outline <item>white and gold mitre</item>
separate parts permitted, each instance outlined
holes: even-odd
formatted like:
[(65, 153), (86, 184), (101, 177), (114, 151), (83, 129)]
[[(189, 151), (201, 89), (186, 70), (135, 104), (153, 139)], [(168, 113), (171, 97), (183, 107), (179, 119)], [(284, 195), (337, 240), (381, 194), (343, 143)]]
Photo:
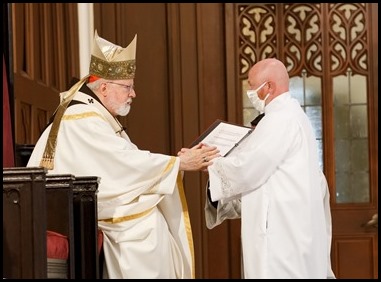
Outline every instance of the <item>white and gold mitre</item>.
[(137, 35), (133, 36), (135, 37), (125, 49), (108, 41), (98, 36), (97, 30), (95, 31), (94, 40), (92, 48), (90, 64), (89, 74), (99, 77), (112, 80), (127, 79), (132, 79), (135, 77), (136, 63), (135, 59), (136, 49)]

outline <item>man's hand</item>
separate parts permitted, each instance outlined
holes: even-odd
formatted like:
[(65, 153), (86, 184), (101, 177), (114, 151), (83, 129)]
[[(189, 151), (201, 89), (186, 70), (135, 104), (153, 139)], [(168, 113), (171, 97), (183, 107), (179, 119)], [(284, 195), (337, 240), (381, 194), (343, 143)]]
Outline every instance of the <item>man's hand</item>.
[(206, 170), (208, 166), (213, 163), (211, 160), (217, 157), (220, 157), (219, 150), (214, 145), (213, 147), (202, 143), (200, 143), (191, 148), (182, 148), (177, 154), (180, 158), (180, 170), (189, 171)]

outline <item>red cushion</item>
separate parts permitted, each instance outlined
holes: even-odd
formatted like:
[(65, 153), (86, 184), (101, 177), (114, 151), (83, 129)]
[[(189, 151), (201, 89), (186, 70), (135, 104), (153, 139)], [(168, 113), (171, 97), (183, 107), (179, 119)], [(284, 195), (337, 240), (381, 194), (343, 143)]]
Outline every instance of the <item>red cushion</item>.
[(103, 245), (103, 233), (99, 228), (98, 230), (98, 254), (100, 253)]
[(47, 258), (63, 259), (67, 260), (68, 259), (69, 251), (69, 245), (67, 237), (61, 234), (51, 231), (47, 231)]

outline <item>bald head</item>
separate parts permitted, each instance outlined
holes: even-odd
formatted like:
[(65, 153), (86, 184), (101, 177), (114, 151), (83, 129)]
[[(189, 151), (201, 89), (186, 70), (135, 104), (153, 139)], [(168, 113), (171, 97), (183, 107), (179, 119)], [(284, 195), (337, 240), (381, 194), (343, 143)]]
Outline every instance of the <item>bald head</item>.
[(250, 86), (254, 89), (260, 85), (265, 82), (270, 82), (270, 94), (269, 101), (281, 94), (289, 90), (289, 76), (287, 70), (285, 66), (282, 62), (277, 59), (273, 58), (268, 58), (258, 62), (250, 69), (248, 79)]

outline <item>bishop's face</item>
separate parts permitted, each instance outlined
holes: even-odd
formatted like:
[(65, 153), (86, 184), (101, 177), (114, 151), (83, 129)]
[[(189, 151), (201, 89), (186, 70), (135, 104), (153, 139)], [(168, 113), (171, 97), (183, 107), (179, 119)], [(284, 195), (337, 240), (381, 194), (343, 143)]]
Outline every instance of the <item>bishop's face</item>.
[(132, 99), (136, 97), (136, 94), (134, 88), (133, 79), (129, 79), (127, 80), (117, 80), (109, 81), (105, 82), (107, 94), (104, 99), (104, 104), (111, 113), (115, 116), (126, 116), (129, 112), (131, 107)]

